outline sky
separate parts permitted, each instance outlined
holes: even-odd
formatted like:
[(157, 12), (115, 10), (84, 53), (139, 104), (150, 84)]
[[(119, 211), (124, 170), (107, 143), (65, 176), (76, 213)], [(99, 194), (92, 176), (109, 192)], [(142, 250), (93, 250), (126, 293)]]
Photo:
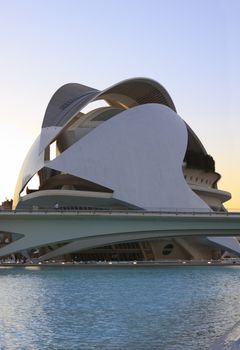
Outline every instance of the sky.
[(240, 208), (240, 153), (240, 96), (239, 92), (240, 74), (240, 0), (137, 0), (0, 0), (0, 76), (1, 80), (0, 89), (1, 102), (0, 121), (0, 201), (12, 198), (20, 167), (31, 145), (40, 132), (42, 120), (49, 100), (56, 90), (65, 83), (74, 82), (94, 87), (101, 90), (127, 78), (140, 77), (148, 77), (158, 81), (167, 89), (173, 100), (180, 116), (190, 125), (204, 145), (208, 153), (214, 157), (216, 164), (216, 171), (222, 175), (218, 188), (232, 192), (232, 199), (226, 206), (233, 209)]

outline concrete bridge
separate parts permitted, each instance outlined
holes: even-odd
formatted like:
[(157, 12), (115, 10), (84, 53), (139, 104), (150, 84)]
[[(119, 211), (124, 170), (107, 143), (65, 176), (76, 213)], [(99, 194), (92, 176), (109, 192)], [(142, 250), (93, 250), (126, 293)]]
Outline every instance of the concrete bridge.
[(45, 260), (57, 256), (72, 252), (104, 245), (137, 240), (153, 239), (173, 237), (218, 236), (240, 236), (240, 213), (206, 212), (200, 211), (196, 212), (182, 211), (171, 212), (163, 211), (152, 212), (148, 211), (81, 211), (65, 211), (57, 210), (53, 211), (43, 210), (31, 211), (0, 211), (0, 232), (9, 233), (15, 233), (20, 238), (8, 244), (0, 249), (0, 257), (26, 250), (43, 246), (67, 242), (64, 246), (57, 249), (41, 257), (40, 260)]

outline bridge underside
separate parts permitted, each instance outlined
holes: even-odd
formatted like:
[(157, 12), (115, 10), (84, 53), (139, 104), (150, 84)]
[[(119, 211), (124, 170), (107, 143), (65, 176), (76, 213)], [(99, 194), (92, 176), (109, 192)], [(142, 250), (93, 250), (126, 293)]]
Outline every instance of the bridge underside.
[(211, 236), (215, 237), (220, 236), (230, 237), (240, 235), (240, 215), (219, 215), (206, 213), (192, 214), (130, 213), (132, 214), (120, 213), (98, 213), (94, 212), (84, 213), (63, 213), (59, 212), (47, 213), (13, 213), (1, 213), (0, 218), (0, 231), (6, 235), (9, 233), (15, 233), (15, 240), (6, 245), (0, 249), (0, 257), (42, 247), (52, 247), (39, 256), (39, 260), (45, 260), (64, 255), (104, 246), (111, 245), (117, 245), (125, 242), (137, 242), (154, 241), (166, 239), (174, 239), (179, 245), (183, 243), (183, 237), (194, 238)]

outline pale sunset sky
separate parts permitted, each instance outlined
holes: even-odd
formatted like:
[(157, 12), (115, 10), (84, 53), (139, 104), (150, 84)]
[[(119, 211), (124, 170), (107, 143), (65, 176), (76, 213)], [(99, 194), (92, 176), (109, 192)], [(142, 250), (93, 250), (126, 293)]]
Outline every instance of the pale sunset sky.
[(148, 77), (158, 81), (167, 89), (173, 100), (180, 116), (188, 123), (198, 136), (208, 152), (216, 161), (216, 171), (223, 175), (218, 187), (232, 193), (232, 199), (226, 206), (230, 208), (240, 208), (240, 189), (239, 185), (240, 173), (240, 92), (240, 0), (234, 0), (91, 0), (0, 0), (0, 42), (1, 46), (0, 67), (0, 86), (1, 100), (0, 123), (0, 202), (13, 197), (14, 188), (21, 165), (28, 150), (40, 131), (43, 116), (48, 103), (52, 95), (61, 85), (71, 82), (81, 83), (99, 89), (103, 89), (124, 79), (135, 77)]

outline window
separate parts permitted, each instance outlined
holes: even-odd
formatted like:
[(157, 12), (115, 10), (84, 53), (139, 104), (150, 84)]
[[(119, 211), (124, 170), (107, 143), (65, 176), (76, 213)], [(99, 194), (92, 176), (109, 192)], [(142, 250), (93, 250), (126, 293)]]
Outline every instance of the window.
[(165, 255), (169, 255), (171, 254), (174, 247), (174, 245), (172, 244), (169, 244), (165, 245), (162, 251), (162, 254)]

